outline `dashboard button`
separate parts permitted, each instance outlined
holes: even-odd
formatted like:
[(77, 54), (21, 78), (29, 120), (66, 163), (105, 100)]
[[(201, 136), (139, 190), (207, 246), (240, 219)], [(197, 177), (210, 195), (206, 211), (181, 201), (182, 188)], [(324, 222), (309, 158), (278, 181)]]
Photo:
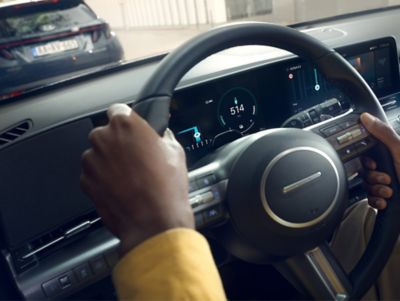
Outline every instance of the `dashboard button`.
[(42, 287), (46, 295), (51, 298), (61, 293), (62, 291), (60, 284), (57, 278), (55, 279), (53, 279), (42, 284)]
[(78, 282), (84, 282), (89, 280), (92, 276), (93, 275), (88, 264), (84, 264), (74, 269), (74, 272), (77, 278)]
[(59, 281), (60, 285), (62, 289), (65, 289), (71, 286), (72, 285), (71, 276), (72, 275), (65, 275), (61, 277), (60, 276)]
[(90, 262), (90, 265), (95, 275), (104, 274), (107, 272), (108, 272), (108, 266), (104, 258), (102, 256), (95, 259)]
[(309, 115), (311, 119), (314, 122), (312, 123), (316, 123), (320, 122), (320, 120), (319, 116), (316, 111), (317, 110), (310, 110), (309, 113)]
[(288, 126), (292, 128), (303, 128), (303, 122), (301, 120), (297, 119), (293, 119), (289, 121), (287, 125)]

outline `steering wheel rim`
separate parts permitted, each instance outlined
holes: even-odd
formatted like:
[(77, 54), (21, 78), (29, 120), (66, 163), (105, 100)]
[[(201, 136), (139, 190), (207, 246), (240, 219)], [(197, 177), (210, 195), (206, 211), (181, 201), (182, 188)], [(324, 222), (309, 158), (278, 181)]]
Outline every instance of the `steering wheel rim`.
[[(247, 22), (219, 27), (198, 36), (183, 45), (167, 56), (158, 67), (142, 90), (133, 108), (143, 116), (160, 135), (168, 127), (170, 101), (177, 84), (190, 69), (205, 58), (215, 53), (231, 47), (249, 45), (262, 45), (275, 47), (289, 51), (313, 63), (325, 78), (349, 96), (355, 108), (355, 113), (368, 112), (387, 123), (386, 116), (378, 100), (369, 86), (353, 67), (337, 53), (319, 41), (306, 34), (290, 28), (272, 24), (253, 22)], [(394, 193), (386, 210), (379, 212), (369, 244), (361, 259), (349, 276), (353, 288), (349, 294), (351, 299), (360, 299), (373, 284), (385, 265), (396, 242), (400, 227), (400, 203), (398, 187), (394, 184), (393, 189)], [(382, 145), (378, 145), (375, 149), (379, 159), (378, 163), (382, 170), (391, 176), (394, 183), (398, 182), (389, 151)]]

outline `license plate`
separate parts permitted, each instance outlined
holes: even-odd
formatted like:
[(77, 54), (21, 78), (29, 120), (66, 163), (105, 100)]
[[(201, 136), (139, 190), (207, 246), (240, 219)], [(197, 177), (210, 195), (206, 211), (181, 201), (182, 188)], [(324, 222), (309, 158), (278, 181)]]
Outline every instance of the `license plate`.
[(39, 57), (52, 54), (59, 53), (78, 48), (79, 46), (78, 42), (74, 39), (69, 39), (71, 40), (57, 41), (53, 42), (42, 45), (32, 48), (34, 58), (35, 57)]

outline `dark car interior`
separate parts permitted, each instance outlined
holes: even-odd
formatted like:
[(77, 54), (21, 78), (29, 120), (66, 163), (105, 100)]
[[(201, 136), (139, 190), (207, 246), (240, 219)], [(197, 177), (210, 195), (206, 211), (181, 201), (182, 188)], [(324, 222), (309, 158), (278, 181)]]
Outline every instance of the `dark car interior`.
[[(89, 198), (81, 192), (79, 185), (81, 153), (89, 147), (88, 134), (93, 128), (107, 123), (106, 110), (111, 103), (126, 103), (132, 105), (143, 98), (143, 91), (149, 88), (165, 56), (161, 55), (74, 77), (3, 101), (0, 105), (0, 188), (0, 299), (38, 299), (107, 300), (116, 298), (111, 278), (112, 269), (118, 260), (118, 239), (105, 229)], [(221, 275), (228, 298), (234, 300), (255, 299), (260, 300), (309, 299), (310, 291), (304, 283), (296, 288), (288, 281), (288, 277), (278, 266), (264, 263), (279, 262), (285, 258), (272, 258), (272, 250), (267, 259), (252, 255), (236, 246), (221, 229), (229, 222), (227, 216), (238, 212), (228, 212), (224, 200), (233, 193), (226, 190), (228, 184), (214, 158), (224, 155), (227, 160), (244, 148), (243, 144), (262, 139), (265, 130), (281, 128), (311, 129), (332, 144), (331, 137), (345, 141), (335, 148), (344, 167), (338, 181), (347, 187), (346, 203), (333, 214), (338, 215), (347, 207), (366, 198), (359, 155), (372, 148), (376, 142), (358, 127), (355, 117), (354, 98), (325, 76), (329, 69), (321, 70), (308, 60), (275, 48), (253, 45), (244, 38), (237, 43), (244, 45), (213, 54), (192, 68), (180, 81), (172, 97), (169, 126), (186, 151), (190, 182), (190, 202), (195, 214), (196, 226), (208, 239)], [(295, 27), (340, 53), (348, 63), (358, 71), (377, 97), (392, 127), (400, 134), (400, 84), (399, 71), (400, 7), (372, 11), (300, 24)], [(158, 117), (151, 118), (139, 105), (138, 110), (151, 121)], [(293, 130), (288, 137), (296, 141), (298, 132)], [(365, 285), (368, 281), (357, 276), (353, 277)], [(241, 183), (242, 179), (232, 178), (231, 183)], [(332, 225), (328, 222), (329, 237), (333, 232)], [(356, 143), (350, 143), (351, 137), (358, 137)], [(293, 256), (288, 250), (284, 256)], [(344, 132), (350, 136), (337, 136)], [(332, 67), (333, 73), (339, 70)], [(194, 61), (199, 58), (187, 58)]]

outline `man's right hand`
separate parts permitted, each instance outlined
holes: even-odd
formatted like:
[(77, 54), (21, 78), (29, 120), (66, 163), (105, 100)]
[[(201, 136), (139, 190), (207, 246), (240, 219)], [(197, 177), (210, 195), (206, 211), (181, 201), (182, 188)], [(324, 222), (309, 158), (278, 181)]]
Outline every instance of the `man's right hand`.
[[(368, 171), (366, 178), (369, 185), (369, 194), (368, 198), (370, 205), (378, 209), (382, 209), (386, 208), (387, 204), (386, 200), (390, 198), (393, 193), (392, 189), (388, 186), (393, 181), (388, 174), (377, 171), (379, 168), (374, 160), (370, 158), (365, 158), (364, 165)], [(391, 127), (377, 118), (367, 113), (363, 113), (361, 116), (361, 121), (367, 130), (376, 138), (386, 145), (392, 156), (397, 178), (400, 179), (400, 138)]]
[(168, 129), (162, 138), (137, 114), (126, 105), (118, 104), (111, 107), (108, 112), (109, 124), (95, 129), (91, 132), (89, 137), (92, 147), (83, 154), (82, 161), (81, 187), (92, 199), (104, 223), (121, 241), (121, 253), (124, 254), (148, 238), (170, 229), (179, 227), (194, 228), (194, 219), (192, 210), (188, 201), (188, 181), (185, 156), (183, 149)]

